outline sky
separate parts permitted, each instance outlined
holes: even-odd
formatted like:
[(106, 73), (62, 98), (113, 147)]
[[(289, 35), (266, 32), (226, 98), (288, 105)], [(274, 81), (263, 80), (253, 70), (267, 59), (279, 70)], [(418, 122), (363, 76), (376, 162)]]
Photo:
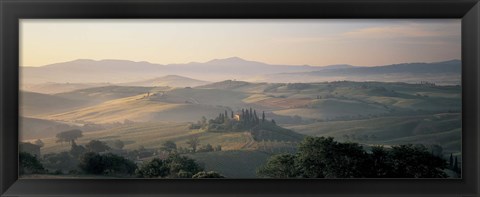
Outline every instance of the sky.
[(101, 19), (22, 19), (20, 23), (20, 66), (40, 66), (79, 59), (91, 59), (95, 60), (114, 59), (148, 62), (162, 64), (197, 62), (206, 62), (213, 59), (235, 57), (272, 64), (323, 66), (337, 64), (348, 64), (360, 66), (375, 66), (400, 63), (417, 62), (435, 62), (461, 58), (461, 19), (410, 19), (406, 20), (392, 19), (272, 19), (267, 20), (211, 19)]

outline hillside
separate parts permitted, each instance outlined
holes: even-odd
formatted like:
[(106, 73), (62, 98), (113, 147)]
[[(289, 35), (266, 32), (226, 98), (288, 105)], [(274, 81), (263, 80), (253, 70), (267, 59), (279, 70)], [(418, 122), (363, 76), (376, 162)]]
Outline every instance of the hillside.
[(203, 116), (212, 116), (216, 115), (218, 111), (223, 111), (225, 107), (198, 104), (180, 103), (172, 103), (157, 101), (153, 101), (146, 97), (146, 94), (111, 100), (95, 105), (63, 113), (56, 114), (44, 117), (48, 119), (67, 121), (78, 121), (98, 123), (107, 123), (122, 122), (127, 119), (131, 121), (139, 122), (156, 121), (193, 121)]
[(21, 91), (20, 94), (20, 112), (22, 116), (35, 116), (45, 114), (59, 113), (64, 112), (86, 106), (89, 104), (89, 101), (81, 100), (73, 98), (65, 98), (60, 96), (29, 92)]
[(97, 87), (77, 90), (69, 92), (60, 93), (55, 95), (63, 98), (72, 99), (83, 100), (97, 103), (101, 103), (106, 101), (133, 96), (146, 94), (151, 91), (155, 89), (163, 90), (170, 89), (165, 87), (155, 87), (157, 88), (149, 87), (136, 87), (118, 86), (114, 86), (110, 85), (110, 86)]
[(27, 140), (45, 138), (53, 136), (60, 132), (76, 128), (80, 128), (78, 126), (52, 121), (25, 117), (21, 117), (20, 121), (19, 136), (19, 140)]
[(457, 113), (448, 114), (448, 113), (443, 114), (405, 116), (383, 117), (361, 120), (339, 121), (318, 122), (304, 125), (291, 125), (286, 127), (304, 135), (319, 136), (331, 136), (341, 141), (352, 141), (367, 144), (376, 144), (395, 145), (409, 143), (434, 144), (438, 144), (443, 146), (445, 152), (461, 152), (461, 115)]
[[(183, 122), (149, 122), (147, 123), (139, 123), (124, 125), (114, 128), (103, 130), (84, 133), (84, 137), (78, 139), (78, 144), (85, 144), (94, 139), (109, 142), (109, 141), (118, 140), (125, 142), (125, 146), (124, 149), (131, 150), (137, 149), (141, 146), (151, 149), (157, 149), (161, 147), (163, 142), (170, 140), (175, 142), (178, 147), (187, 147), (186, 141), (193, 137), (198, 137), (201, 145), (210, 144), (214, 146), (221, 145), (223, 150), (230, 150), (249, 149), (250, 147), (245, 144), (251, 144), (251, 136), (245, 132), (223, 133), (208, 132), (195, 130), (190, 130), (188, 127), (189, 123)], [(66, 144), (56, 143), (54, 137), (51, 137), (42, 139), (46, 145), (42, 150), (43, 153), (58, 152), (70, 149), (70, 145)]]
[(175, 75), (169, 75), (161, 77), (140, 81), (138, 81), (127, 83), (119, 84), (117, 85), (128, 86), (140, 86), (151, 87), (159, 86), (180, 87), (192, 87), (204, 85), (210, 83), (210, 82), (199, 80), (194, 79), (186, 77)]
[(69, 92), (77, 90), (91, 88), (95, 87), (108, 86), (112, 84), (104, 83), (57, 83), (49, 82), (47, 83), (33, 84), (27, 85), (29, 84), (23, 85), (22, 84), (21, 90), (25, 91), (32, 92), (47, 94), (54, 94), (66, 92)]

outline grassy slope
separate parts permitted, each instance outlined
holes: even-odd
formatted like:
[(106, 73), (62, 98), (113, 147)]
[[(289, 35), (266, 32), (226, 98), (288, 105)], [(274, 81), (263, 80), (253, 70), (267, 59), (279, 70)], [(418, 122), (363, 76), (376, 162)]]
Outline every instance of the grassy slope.
[(64, 131), (79, 128), (75, 125), (65, 124), (63, 123), (52, 121), (40, 119), (21, 117), (20, 122), (20, 126), (19, 139), (24, 140), (44, 138), (54, 136), (58, 133)]
[(49, 114), (63, 112), (75, 109), (80, 107), (85, 106), (90, 102), (86, 101), (80, 100), (73, 98), (64, 98), (59, 96), (37, 93), (29, 92), (25, 92), (21, 91), (20, 94), (20, 112), (22, 116), (38, 116), (44, 114)]
[(385, 144), (390, 145), (411, 143), (438, 144), (442, 145), (446, 151), (460, 151), (461, 147), (461, 118), (460, 114), (437, 114), (435, 115), (428, 115), (385, 117), (362, 120), (321, 122), (305, 125), (294, 125), (286, 127), (298, 132), (306, 135), (317, 136), (330, 136), (334, 137), (338, 140), (345, 141), (353, 141), (370, 144)]
[[(209, 143), (214, 146), (221, 145), (223, 150), (235, 150), (249, 147), (244, 147), (245, 144), (249, 144), (252, 140), (251, 136), (247, 133), (241, 132), (218, 133), (212, 132), (206, 132), (188, 129), (188, 123), (162, 122), (151, 122), (149, 123), (136, 123), (132, 125), (124, 125), (117, 128), (93, 132), (84, 133), (84, 137), (78, 139), (77, 144), (85, 144), (93, 139), (105, 141), (121, 140), (127, 143), (124, 149), (136, 149), (141, 146), (148, 148), (160, 148), (163, 142), (170, 140), (175, 141), (179, 147), (186, 147), (186, 141), (194, 136), (198, 137), (201, 145)], [(45, 145), (42, 149), (42, 153), (66, 151), (70, 149), (70, 145), (65, 143), (66, 144), (55, 143), (55, 137), (43, 139)]]

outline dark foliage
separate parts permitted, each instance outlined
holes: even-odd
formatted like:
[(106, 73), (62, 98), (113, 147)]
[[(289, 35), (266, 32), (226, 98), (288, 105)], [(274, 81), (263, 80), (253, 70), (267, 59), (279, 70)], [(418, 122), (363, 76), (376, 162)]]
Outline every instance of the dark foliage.
[(144, 164), (137, 169), (135, 173), (138, 177), (147, 178), (159, 178), (168, 176), (170, 170), (167, 163), (162, 160), (157, 158), (155, 158), (149, 162)]
[(217, 172), (211, 171), (207, 172), (203, 171), (201, 172), (196, 173), (198, 174), (193, 175), (192, 179), (193, 178), (225, 178), (225, 177)]
[(156, 158), (150, 161), (151, 162), (144, 163), (141, 167), (136, 170), (136, 174), (138, 177), (147, 178), (193, 178), (191, 177), (204, 169), (198, 165), (194, 160), (187, 157), (181, 156), (177, 154), (172, 154), (167, 158), (163, 160)]
[(37, 158), (37, 157), (31, 154), (24, 152), (20, 152), (19, 155), (19, 172), (21, 175), (28, 174), (41, 174), (46, 172), (45, 168), (43, 166)]
[(98, 153), (110, 150), (112, 149), (104, 142), (97, 140), (91, 140), (90, 142), (85, 145), (85, 149), (86, 148), (88, 152), (93, 152)]
[(272, 177), (279, 178), (291, 178), (298, 177), (299, 175), (299, 170), (295, 163), (295, 155), (289, 154), (278, 154), (280, 155), (275, 155), (270, 158), (264, 166), (259, 169), (257, 173), (262, 176)]
[(56, 140), (57, 144), (59, 142), (63, 143), (64, 142), (70, 143), (81, 137), (83, 137), (82, 131), (77, 129), (73, 129), (75, 130), (70, 130), (59, 133), (56, 135), (57, 141)]
[(67, 152), (61, 152), (59, 153), (53, 153), (44, 155), (43, 160), (44, 161), (42, 161), (46, 169), (52, 170), (63, 173), (67, 173), (72, 170), (76, 170), (78, 166), (78, 158), (72, 155), (71, 153)]
[(136, 169), (136, 165), (135, 163), (120, 156), (116, 155), (110, 153), (102, 155), (93, 152), (89, 152), (81, 156), (79, 166), (82, 171), (87, 174), (105, 175), (118, 176), (133, 175)]
[(289, 178), (293, 177), (316, 178), (443, 178), (447, 176), (443, 171), (447, 166), (446, 161), (443, 159), (434, 155), (424, 145), (406, 145), (394, 146), (390, 149), (386, 149), (382, 147), (372, 147), (371, 152), (365, 151), (362, 146), (356, 143), (340, 143), (335, 141), (330, 137), (307, 137), (299, 146), (297, 155), (279, 155), (273, 156), (268, 160), (266, 165), (261, 168), (258, 173), (263, 176), (275, 178)]

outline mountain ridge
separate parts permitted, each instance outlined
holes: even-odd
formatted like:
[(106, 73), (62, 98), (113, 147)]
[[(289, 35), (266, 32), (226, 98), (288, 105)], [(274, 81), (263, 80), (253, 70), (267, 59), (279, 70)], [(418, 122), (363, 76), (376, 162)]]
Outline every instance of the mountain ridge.
[[(277, 75), (273, 82), (281, 82), (282, 78), (278, 78), (277, 74), (300, 75), (306, 75), (326, 77), (358, 75), (363, 75), (367, 74), (376, 75), (388, 73), (422, 73), (427, 74), (450, 73), (460, 74), (461, 68), (461, 60), (451, 60), (439, 62), (425, 63), (404, 63), (370, 67), (341, 64), (322, 66), (300, 65), (279, 65), (247, 60), (237, 57), (230, 57), (222, 59), (215, 59), (201, 63), (195, 62), (180, 64), (156, 64), (143, 61), (138, 62), (127, 60), (98, 60), (80, 59), (68, 62), (52, 64), (40, 67), (22, 67), (22, 73), (25, 77), (23, 83), (27, 84), (47, 82), (66, 83), (126, 83), (156, 78), (160, 76), (176, 75), (203, 81), (222, 81), (227, 79), (231, 79), (257, 82), (262, 80), (268, 82), (269, 75)], [(289, 82), (288, 78), (283, 82)]]

